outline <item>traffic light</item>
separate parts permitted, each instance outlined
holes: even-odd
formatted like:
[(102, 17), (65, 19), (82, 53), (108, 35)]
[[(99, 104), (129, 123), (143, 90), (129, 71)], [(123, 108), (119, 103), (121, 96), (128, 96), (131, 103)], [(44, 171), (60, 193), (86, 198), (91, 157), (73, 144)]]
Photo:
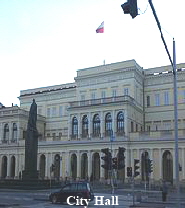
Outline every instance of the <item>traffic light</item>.
[(128, 0), (127, 2), (121, 5), (122, 8), (124, 12), (124, 14), (129, 14), (133, 17), (131, 18), (135, 18), (138, 14), (137, 4), (137, 0)]
[(132, 167), (127, 167), (127, 177), (132, 177)]
[(105, 149), (101, 149), (101, 153), (102, 152), (106, 155), (100, 158), (105, 161), (103, 165), (100, 166), (107, 170), (111, 170), (112, 162), (112, 156), (110, 152), (109, 153), (109, 148), (103, 148)]
[(139, 159), (134, 159), (134, 177), (136, 177), (141, 174), (140, 173), (138, 170), (140, 168), (138, 163), (140, 162)]
[(118, 170), (120, 170), (124, 168), (125, 166), (125, 155), (124, 157), (125, 148), (121, 147), (119, 147), (118, 154)]
[(112, 168), (114, 169), (118, 169), (118, 158), (116, 157), (114, 158), (112, 158)]
[(152, 160), (148, 159), (148, 171), (149, 173), (153, 172), (153, 167)]

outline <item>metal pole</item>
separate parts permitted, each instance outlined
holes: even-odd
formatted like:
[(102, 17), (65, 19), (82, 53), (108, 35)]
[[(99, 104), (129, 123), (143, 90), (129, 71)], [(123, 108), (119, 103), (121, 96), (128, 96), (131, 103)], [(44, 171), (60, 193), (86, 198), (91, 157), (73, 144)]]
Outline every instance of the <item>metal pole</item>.
[(175, 141), (175, 162), (176, 178), (176, 183), (177, 199), (178, 207), (180, 207), (179, 190), (179, 160), (178, 143), (178, 107), (177, 109), (178, 101), (178, 96), (177, 85), (177, 81), (176, 64), (176, 54), (175, 45), (175, 41), (173, 38), (173, 67), (174, 83), (174, 125)]
[(167, 53), (171, 64), (173, 69), (174, 81), (174, 124), (175, 142), (175, 169), (176, 175), (175, 173), (176, 179), (176, 184), (177, 198), (178, 208), (180, 208), (179, 185), (179, 161), (178, 144), (178, 111), (177, 107), (178, 103), (177, 94), (178, 96), (177, 89), (177, 85), (176, 60), (176, 59), (175, 40), (173, 38), (173, 62), (170, 55), (170, 54), (168, 50), (167, 45), (163, 36), (160, 23), (156, 13), (153, 5), (152, 0), (148, 0), (150, 5), (153, 12), (153, 14), (157, 23), (157, 25), (161, 34), (161, 38), (165, 47)]
[(113, 169), (112, 164), (112, 160), (113, 156), (112, 158), (113, 150), (112, 149), (113, 135), (113, 131), (112, 129), (110, 135), (111, 149), (111, 176), (110, 181), (111, 179), (112, 194), (114, 195), (115, 190), (114, 189), (113, 175)]
[(133, 199), (133, 205), (135, 205), (135, 179), (133, 175), (132, 180), (132, 185)]

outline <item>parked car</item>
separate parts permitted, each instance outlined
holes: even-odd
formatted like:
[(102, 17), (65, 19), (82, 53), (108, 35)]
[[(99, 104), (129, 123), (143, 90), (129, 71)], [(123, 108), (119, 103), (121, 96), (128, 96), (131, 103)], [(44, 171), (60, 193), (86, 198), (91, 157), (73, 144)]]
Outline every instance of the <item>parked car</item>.
[[(94, 194), (92, 189), (89, 183), (90, 182), (72, 182), (67, 184), (58, 191), (56, 192), (54, 192), (49, 195), (49, 199), (52, 203), (63, 202), (67, 202), (68, 197), (70, 197), (70, 203), (72, 203), (76, 204), (76, 199), (82, 199), (80, 198), (87, 199), (90, 201), (94, 200)], [(83, 205), (86, 205), (85, 201), (83, 199)], [(77, 203), (79, 203), (78, 200)]]

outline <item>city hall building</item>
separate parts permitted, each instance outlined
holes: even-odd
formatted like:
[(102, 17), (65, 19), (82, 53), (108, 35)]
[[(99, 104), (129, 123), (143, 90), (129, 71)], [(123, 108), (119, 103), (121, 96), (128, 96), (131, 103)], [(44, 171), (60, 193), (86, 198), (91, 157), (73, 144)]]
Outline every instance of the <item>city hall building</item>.
[[(60, 180), (68, 179), (90, 179), (96, 181), (105, 181), (108, 177), (107, 171), (101, 167), (105, 162), (100, 158), (105, 155), (100, 150), (104, 148), (109, 148), (112, 153), (112, 158), (117, 156), (119, 147), (125, 147), (125, 168), (114, 172), (119, 182), (123, 182), (127, 180), (127, 167), (134, 167), (134, 159), (139, 159), (140, 175), (135, 178), (142, 181), (147, 180), (145, 162), (147, 158), (151, 158), (153, 165), (153, 171), (149, 176), (151, 181), (156, 181), (165, 180), (171, 182), (175, 181), (175, 156), (174, 121), (174, 110), (173, 75), (171, 66), (166, 66), (144, 69), (137, 64), (135, 60), (131, 60), (121, 62), (82, 69), (78, 70), (74, 83), (70, 83), (21, 91), (19, 96), (20, 102), (20, 107), (16, 106), (6, 107), (0, 105), (0, 175), (1, 179), (17, 179), (22, 177), (22, 172), (24, 169), (25, 140), (29, 111), (32, 100), (36, 99), (38, 116), (37, 119), (37, 127), (39, 134), (39, 139), (37, 163), (40, 179), (56, 178)], [(177, 65), (178, 107), (179, 166), (179, 171), (180, 181), (185, 180), (185, 63)], [(51, 172), (52, 163), (55, 167)]]

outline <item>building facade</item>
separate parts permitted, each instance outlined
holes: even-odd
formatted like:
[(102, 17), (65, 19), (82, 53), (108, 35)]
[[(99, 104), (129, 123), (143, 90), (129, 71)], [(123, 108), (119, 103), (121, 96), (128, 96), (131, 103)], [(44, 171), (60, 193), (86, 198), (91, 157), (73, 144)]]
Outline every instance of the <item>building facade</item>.
[[(137, 64), (135, 60), (126, 61), (78, 70), (74, 83), (65, 84), (20, 91), (20, 107), (14, 107), (7, 108), (2, 106), (0, 109), (0, 178), (21, 178), (21, 174), (24, 169), (24, 149), (25, 133), (27, 122), (29, 109), (33, 99), (35, 99), (37, 104), (39, 117), (38, 122), (39, 139), (38, 156), (38, 168), (41, 179), (51, 178), (64, 179), (67, 177), (75, 179), (78, 178), (84, 179), (89, 178), (92, 180), (103, 181), (108, 178), (108, 172), (100, 166), (105, 162), (101, 158), (103, 154), (100, 149), (109, 148), (112, 152), (113, 157), (117, 156), (119, 147), (125, 147), (125, 168), (114, 172), (119, 181), (123, 181), (127, 180), (127, 167), (134, 167), (134, 159), (139, 159), (140, 170), (140, 174), (136, 179), (145, 181), (148, 177), (146, 174), (146, 158), (151, 158), (153, 165), (153, 171), (149, 177), (153, 181), (165, 180), (171, 182), (175, 179), (175, 153), (174, 130), (173, 82), (173, 75), (171, 66), (157, 67), (156, 68), (144, 69)], [(178, 103), (179, 155), (180, 177), (181, 181), (185, 180), (185, 64), (177, 64)], [(51, 171), (52, 163), (55, 168)]]

